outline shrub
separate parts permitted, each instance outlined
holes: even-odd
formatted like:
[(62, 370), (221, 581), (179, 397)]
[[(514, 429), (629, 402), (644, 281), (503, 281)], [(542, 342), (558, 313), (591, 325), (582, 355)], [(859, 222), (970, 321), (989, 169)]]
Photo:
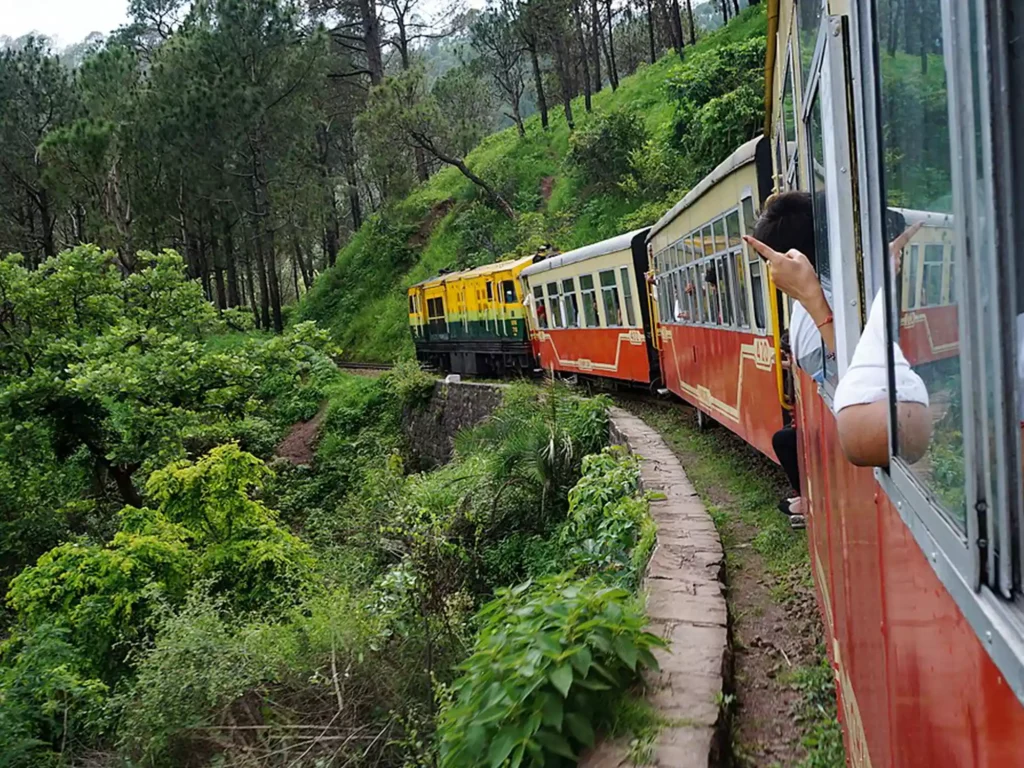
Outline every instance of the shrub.
[(521, 766), (526, 760), (545, 765), (572, 765), (580, 749), (594, 743), (594, 725), (608, 722), (620, 693), (637, 680), (642, 668), (658, 669), (651, 649), (665, 645), (662, 640), (642, 630), (646, 620), (632, 595), (623, 589), (606, 587), (596, 579), (578, 581), (569, 573), (532, 585), (528, 582), (513, 589), (505, 589), (476, 616), (481, 628), (474, 652), (459, 668), (463, 674), (448, 689), (439, 719), (440, 765), (444, 768), (479, 766)]
[(627, 111), (617, 111), (596, 118), (572, 134), (566, 159), (567, 165), (579, 173), (585, 183), (610, 189), (631, 173), (633, 168), (630, 158), (632, 152), (641, 148), (647, 140), (647, 132), (643, 118), (638, 114)]

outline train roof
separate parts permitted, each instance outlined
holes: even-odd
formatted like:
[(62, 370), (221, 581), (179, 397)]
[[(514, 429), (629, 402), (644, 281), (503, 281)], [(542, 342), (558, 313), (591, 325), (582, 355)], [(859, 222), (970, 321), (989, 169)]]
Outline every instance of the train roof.
[(633, 239), (637, 236), (645, 234), (648, 228), (641, 228), (627, 233), (544, 259), (523, 270), (520, 274), (526, 277), (563, 266), (631, 248)]
[(535, 254), (524, 257), (501, 261), (476, 267), (471, 269), (437, 275), (410, 286), (408, 290), (436, 283), (443, 283), (451, 279), (463, 279), (471, 277), (478, 277), (513, 269), (524, 262), (530, 262), (535, 259)]
[(669, 224), (685, 210), (706, 193), (711, 187), (736, 170), (754, 161), (758, 144), (764, 137), (760, 136), (750, 140), (739, 147), (705, 177), (651, 227), (648, 238), (652, 237)]

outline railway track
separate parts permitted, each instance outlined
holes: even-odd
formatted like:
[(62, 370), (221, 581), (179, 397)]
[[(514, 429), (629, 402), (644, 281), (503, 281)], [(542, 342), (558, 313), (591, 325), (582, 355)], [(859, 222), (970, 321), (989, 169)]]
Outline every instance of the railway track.
[(372, 371), (386, 371), (390, 370), (395, 366), (391, 363), (381, 363), (359, 362), (335, 360), (336, 367), (347, 370)]

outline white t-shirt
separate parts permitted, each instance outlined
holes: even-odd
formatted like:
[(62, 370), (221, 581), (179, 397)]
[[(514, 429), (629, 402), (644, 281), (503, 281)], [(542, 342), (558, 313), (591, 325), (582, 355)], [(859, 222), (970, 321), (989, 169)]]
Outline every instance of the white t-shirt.
[(823, 374), (823, 349), (821, 335), (813, 320), (800, 302), (794, 301), (790, 317), (789, 330), (789, 338), (792, 360), (817, 380), (821, 381)]
[[(883, 299), (880, 291), (873, 301), (867, 323), (856, 346), (849, 367), (838, 383), (833, 402), (834, 412), (839, 413), (843, 408), (889, 399), (885, 334), (885, 312)], [(928, 406), (929, 400), (927, 389), (923, 381), (911, 368), (898, 345), (893, 344), (897, 398), (898, 402), (916, 402)]]

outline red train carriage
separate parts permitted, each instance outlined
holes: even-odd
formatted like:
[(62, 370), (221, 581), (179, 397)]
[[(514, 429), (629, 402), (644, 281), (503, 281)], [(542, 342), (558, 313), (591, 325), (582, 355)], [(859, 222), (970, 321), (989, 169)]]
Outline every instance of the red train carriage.
[(651, 335), (644, 277), (646, 260), (645, 239), (648, 229), (642, 229), (548, 258), (524, 269), (520, 275), (531, 322), (531, 337), (535, 355), (544, 369), (562, 374), (609, 379), (636, 384), (654, 385), (658, 379), (658, 362)]
[[(801, 475), (815, 579), (837, 685), (849, 763), (858, 766), (1024, 766), (1024, 493), (1020, 431), (1017, 320), (1024, 307), (1024, 265), (1017, 255), (1024, 232), (1024, 118), (1017, 107), (1024, 92), (1020, 45), (1024, 20), (1012, 0), (920, 0), (915, 3), (769, 0), (767, 129), (776, 150), (777, 187), (796, 186), (814, 193), (818, 272), (835, 315), (836, 353), (823, 384), (797, 372), (794, 417), (800, 444)], [(895, 342), (927, 387), (933, 431), (923, 459), (901, 453), (895, 391), (888, 387), (890, 455), (885, 468), (854, 468), (841, 452), (832, 400), (860, 339), (868, 311), (879, 292), (884, 305), (888, 381), (895, 381)], [(887, 244), (916, 220), (924, 222), (896, 266)]]
[(779, 398), (777, 361), (773, 341), (768, 281), (759, 257), (740, 239), (751, 232), (757, 212), (771, 188), (771, 162), (768, 142), (760, 137), (741, 146), (653, 226), (648, 237), (654, 280), (652, 294), (656, 308), (658, 349), (665, 387), (775, 460), (770, 437), (783, 425), (783, 409)]

